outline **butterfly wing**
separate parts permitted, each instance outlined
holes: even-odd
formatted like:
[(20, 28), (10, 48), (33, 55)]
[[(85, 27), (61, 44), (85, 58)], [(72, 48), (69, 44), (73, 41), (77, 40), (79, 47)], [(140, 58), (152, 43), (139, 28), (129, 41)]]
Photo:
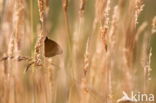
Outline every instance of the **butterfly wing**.
[(62, 49), (61, 48), (55, 41), (51, 40), (46, 37), (44, 45), (45, 45), (44, 49), (45, 47), (45, 57), (53, 57), (54, 56), (62, 53)]

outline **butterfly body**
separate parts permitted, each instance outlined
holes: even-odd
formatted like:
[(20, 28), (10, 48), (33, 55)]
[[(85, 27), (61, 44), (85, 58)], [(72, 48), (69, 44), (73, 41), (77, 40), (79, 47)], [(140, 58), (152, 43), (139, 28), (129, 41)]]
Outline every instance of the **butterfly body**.
[(45, 57), (52, 57), (63, 53), (62, 49), (61, 48), (55, 41), (48, 39), (48, 37), (46, 37), (44, 44), (45, 53)]

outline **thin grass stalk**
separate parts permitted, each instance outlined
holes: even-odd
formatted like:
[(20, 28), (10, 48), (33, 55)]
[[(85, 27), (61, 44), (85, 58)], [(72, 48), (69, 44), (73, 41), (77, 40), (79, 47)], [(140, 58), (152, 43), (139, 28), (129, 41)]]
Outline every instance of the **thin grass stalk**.
[[(15, 77), (14, 79), (13, 77), (15, 73), (15, 71), (14, 73), (15, 69), (14, 71), (15, 67), (14, 65), (12, 69), (12, 66), (14, 62), (10, 59), (8, 59), (8, 70), (9, 68), (8, 72), (9, 71), (6, 77), (8, 79), (7, 83), (8, 87), (8, 91), (9, 91), (8, 95), (7, 95), (9, 99), (8, 98), (8, 102), (12, 102), (11, 101), (14, 103), (15, 101), (15, 96), (14, 98), (15, 94), (14, 96), (15, 92), (14, 81)], [(15, 39), (14, 28), (10, 29), (12, 30), (11, 33), (12, 31), (10, 38), (8, 49), (8, 56), (13, 56), (15, 51), (14, 52), (15, 48)], [(8, 5), (9, 3), (11, 7), (12, 6), (13, 10), (12, 8), (11, 12), (14, 12), (14, 7), (16, 7), (10, 4), (13, 3), (14, 5), (16, 4), (12, 2), (14, 1), (8, 1)], [(10, 24), (13, 24), (13, 19), (14, 15), (12, 13), (11, 17), (12, 21), (11, 19)], [(11, 76), (8, 76), (9, 75)]]
[[(45, 0), (38, 0), (39, 16), (40, 14), (41, 29), (40, 28), (41, 33), (38, 36), (38, 41), (36, 42), (35, 49), (35, 66), (40, 66), (45, 67), (45, 60), (44, 51), (45, 53), (44, 48), (44, 43), (46, 36), (47, 38), (46, 23), (46, 4)], [(46, 85), (41, 83), (42, 79), (43, 81), (47, 81), (46, 80), (44, 73), (45, 72), (39, 72), (39, 70), (37, 74), (36, 72), (33, 77), (34, 78), (34, 82), (33, 80), (35, 86), (34, 89), (37, 88), (35, 92), (34, 90), (35, 98), (36, 96), (41, 98), (40, 99), (38, 98), (37, 97), (37, 101), (38, 99), (41, 101), (39, 102), (46, 103), (48, 101), (47, 94), (47, 89)], [(39, 78), (38, 75), (41, 73), (43, 73), (43, 78)], [(35, 93), (37, 92), (38, 94)]]
[(69, 21), (68, 14), (69, 1), (67, 0), (62, 0), (62, 5), (64, 17), (65, 29), (66, 34), (67, 38), (67, 49), (66, 53), (67, 51), (66, 56), (69, 56), (65, 58), (69, 61), (68, 62), (66, 65), (67, 68), (71, 68), (68, 70), (71, 71), (69, 77), (71, 77), (71, 79), (75, 81), (74, 74), (73, 62), (72, 58), (73, 60), (73, 55), (72, 51), (73, 51), (72, 39), (72, 35), (71, 34)]
[[(106, 57), (108, 53), (107, 52), (108, 46), (107, 48), (108, 44), (108, 38), (109, 36), (108, 31), (110, 31), (109, 28), (110, 30), (109, 26), (110, 22), (109, 14), (110, 16), (110, 0), (106, 0), (102, 2), (105, 2), (105, 6), (103, 8), (105, 9), (101, 10), (101, 14), (102, 16), (100, 22), (100, 31), (101, 37), (104, 47), (106, 55)], [(107, 86), (106, 92), (107, 90), (107, 94), (108, 96), (106, 98), (106, 102), (111, 103), (112, 103), (112, 72), (111, 63), (110, 66), (105, 62), (104, 65), (107, 65), (102, 67), (105, 67), (102, 69), (106, 69), (106, 80), (107, 84), (106, 88)], [(104, 15), (103, 13), (104, 11)]]
[(66, 30), (65, 28), (66, 32), (67, 37), (68, 35), (67, 39), (69, 40), (67, 40), (68, 44), (67, 43), (70, 54), (72, 50), (72, 39), (70, 31), (69, 21), (68, 16), (68, 0), (62, 0), (62, 4), (64, 16), (65, 19), (64, 19)]
[(84, 21), (84, 13), (86, 4), (86, 0), (80, 0), (80, 4), (79, 13), (79, 36), (81, 34), (82, 30), (81, 29), (83, 25)]
[(140, 14), (143, 10), (144, 6), (143, 0), (136, 0), (135, 4), (136, 2), (135, 7), (136, 5), (135, 10), (135, 25), (139, 24), (138, 23), (138, 18)]
[(156, 16), (155, 16), (152, 21), (152, 34), (156, 33)]
[(44, 52), (44, 41), (47, 35), (46, 26), (46, 12), (45, 1), (43, 0), (38, 0), (38, 4), (40, 17), (41, 25), (41, 32), (38, 37), (38, 40), (35, 47), (35, 63), (36, 65), (41, 66), (42, 65), (41, 60), (43, 63), (44, 59), (44, 54), (43, 56)]
[(90, 65), (89, 60), (89, 50), (88, 52), (89, 48), (88, 49), (89, 43), (88, 45), (89, 41), (87, 41), (85, 53), (84, 58), (84, 64), (83, 73), (83, 77), (81, 79), (81, 84), (80, 82), (81, 88), (81, 98), (80, 103), (88, 103), (89, 102), (89, 98), (88, 85), (89, 81), (88, 83), (87, 78), (89, 70), (89, 63)]
[[(89, 101), (89, 94), (87, 85), (88, 85), (87, 79), (87, 75), (89, 70), (89, 40), (91, 39), (88, 39), (86, 44), (86, 48), (84, 56), (84, 64), (83, 73), (83, 77), (81, 79), (81, 84), (79, 85), (83, 86), (81, 88), (81, 98), (80, 103), (88, 103)], [(84, 15), (86, 4), (86, 0), (80, 0), (79, 16), (79, 33), (77, 34), (82, 35), (82, 29), (84, 25)]]
[[(34, 15), (33, 17), (34, 12), (33, 8), (34, 10), (34, 5), (33, 7), (34, 3), (33, 0), (30, 0), (30, 31), (31, 35), (34, 35), (32, 36), (34, 41), (35, 38), (34, 31), (33, 25), (34, 27), (34, 21), (33, 23)], [(33, 50), (32, 48), (31, 55), (32, 57), (34, 53), (34, 50), (33, 52), (34, 48)]]
[(144, 93), (147, 93), (149, 89), (149, 80), (151, 80), (151, 76), (150, 78), (151, 74), (151, 70), (152, 71), (150, 64), (151, 64), (151, 60), (152, 52), (151, 54), (152, 48), (151, 50), (150, 45), (151, 35), (149, 35), (149, 32), (145, 32), (144, 39), (143, 37), (144, 43), (142, 49), (142, 61), (141, 59), (142, 62), (141, 63), (144, 70), (144, 90), (143, 88)]

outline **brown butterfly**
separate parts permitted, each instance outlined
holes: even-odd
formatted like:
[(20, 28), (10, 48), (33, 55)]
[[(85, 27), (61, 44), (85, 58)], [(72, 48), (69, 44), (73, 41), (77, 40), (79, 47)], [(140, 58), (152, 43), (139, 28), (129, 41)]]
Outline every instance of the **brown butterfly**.
[(60, 54), (64, 52), (63, 51), (61, 48), (55, 41), (48, 39), (48, 38), (47, 36), (44, 42), (45, 56), (46, 57), (52, 57)]

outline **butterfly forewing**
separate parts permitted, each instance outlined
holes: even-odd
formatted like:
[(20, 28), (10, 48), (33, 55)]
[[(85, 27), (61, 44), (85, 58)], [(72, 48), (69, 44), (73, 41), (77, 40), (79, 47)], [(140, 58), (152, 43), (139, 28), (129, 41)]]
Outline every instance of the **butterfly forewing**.
[(62, 49), (61, 48), (55, 41), (51, 40), (46, 37), (44, 45), (45, 45), (44, 49), (45, 47), (45, 57), (53, 57), (54, 56), (62, 53)]

